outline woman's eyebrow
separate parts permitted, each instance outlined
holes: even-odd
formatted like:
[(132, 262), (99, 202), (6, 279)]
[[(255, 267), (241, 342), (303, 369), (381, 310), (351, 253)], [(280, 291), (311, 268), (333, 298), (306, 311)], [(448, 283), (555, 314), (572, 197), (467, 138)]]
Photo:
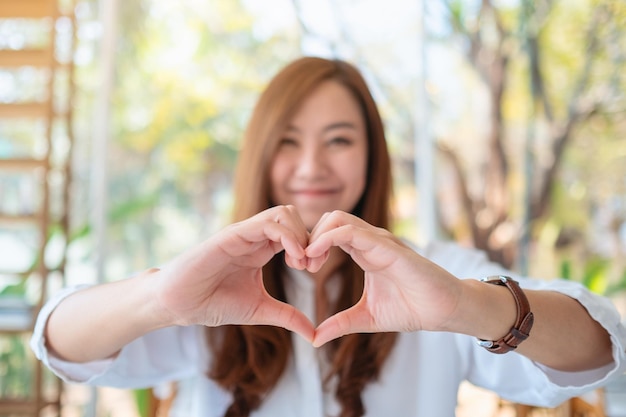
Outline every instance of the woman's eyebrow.
[(354, 123), (346, 121), (341, 121), (343, 122), (339, 122), (333, 123), (325, 127), (324, 130), (326, 132), (330, 130), (343, 128), (356, 129), (356, 125)]
[[(347, 121), (341, 121), (339, 122), (335, 122), (328, 125), (323, 128), (323, 131), (326, 132), (335, 129), (347, 128), (352, 129), (356, 129), (356, 125), (354, 123)], [(298, 133), (300, 130), (297, 126), (293, 125), (288, 125), (286, 130), (289, 132), (290, 131)]]

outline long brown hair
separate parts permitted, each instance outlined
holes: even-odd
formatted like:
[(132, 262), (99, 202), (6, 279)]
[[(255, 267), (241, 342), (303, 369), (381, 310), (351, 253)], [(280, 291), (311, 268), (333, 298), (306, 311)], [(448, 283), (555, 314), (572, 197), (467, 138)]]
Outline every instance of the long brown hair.
[[(389, 228), (392, 181), (389, 155), (386, 144), (382, 120), (366, 83), (359, 71), (348, 62), (312, 57), (305, 57), (292, 62), (276, 75), (259, 98), (246, 131), (235, 176), (235, 200), (234, 221), (244, 220), (271, 206), (269, 178), (270, 165), (279, 140), (302, 101), (323, 81), (335, 80), (351, 91), (359, 104), (366, 123), (368, 142), (368, 163), (366, 188), (353, 212), (374, 226)], [(207, 335), (214, 359), (207, 375), (233, 394), (233, 402), (224, 416), (247, 416), (261, 404), (264, 397), (276, 384), (286, 367), (292, 348), (290, 332), (282, 328), (269, 326), (225, 326), (217, 328), (207, 328)], [(341, 417), (358, 417), (365, 413), (361, 393), (366, 385), (377, 378), (395, 342), (396, 333), (349, 334), (331, 343), (329, 349), (332, 367), (326, 381), (336, 378), (336, 396), (342, 407)], [(350, 307), (360, 299), (363, 289), (363, 271), (347, 256), (338, 270), (342, 277), (342, 290), (333, 311), (337, 312)], [(264, 286), (272, 296), (282, 301), (286, 301), (282, 280), (285, 273), (284, 258), (279, 254), (263, 268)]]

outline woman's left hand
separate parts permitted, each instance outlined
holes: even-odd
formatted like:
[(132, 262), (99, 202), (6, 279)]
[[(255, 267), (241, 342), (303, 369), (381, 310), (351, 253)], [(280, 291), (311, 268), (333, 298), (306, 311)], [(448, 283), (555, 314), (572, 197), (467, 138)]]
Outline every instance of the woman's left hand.
[(306, 253), (310, 261), (307, 269), (314, 273), (321, 268), (325, 255), (334, 246), (341, 247), (365, 272), (364, 290), (361, 299), (353, 306), (328, 318), (318, 326), (313, 343), (316, 347), (346, 334), (364, 332), (408, 331), (425, 330), (446, 330), (446, 324), (453, 316), (461, 296), (461, 287), (459, 280), (440, 267), (421, 256), (404, 244), (387, 230), (375, 227), (355, 216), (339, 211), (325, 214), (311, 233)]

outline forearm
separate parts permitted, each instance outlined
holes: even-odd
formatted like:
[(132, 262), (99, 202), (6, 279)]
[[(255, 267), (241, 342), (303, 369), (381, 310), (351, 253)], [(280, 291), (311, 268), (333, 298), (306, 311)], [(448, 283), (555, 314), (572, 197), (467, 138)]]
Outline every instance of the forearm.
[(113, 356), (126, 344), (148, 332), (167, 325), (156, 307), (156, 297), (152, 296), (151, 290), (154, 286), (150, 281), (153, 271), (146, 271), (134, 277), (82, 290), (70, 295), (57, 306), (50, 316), (45, 330), (46, 344), (56, 357), (75, 362), (85, 362)]
[(578, 371), (596, 368), (612, 362), (612, 344), (608, 332), (596, 321), (591, 318), (587, 311), (578, 301), (560, 293), (543, 291), (525, 291), (535, 315), (535, 323), (532, 330), (532, 336), (519, 347), (518, 352), (546, 366), (565, 371)]
[[(527, 340), (520, 344), (516, 351), (545, 366), (564, 371), (578, 371), (591, 369), (608, 364), (612, 360), (611, 343), (609, 335), (601, 325), (591, 318), (585, 308), (576, 300), (557, 292), (524, 290), (535, 318), (533, 327)], [(488, 285), (475, 280), (462, 280), (464, 296), (458, 307), (454, 326), (457, 331), (487, 340), (497, 340), (509, 331), (515, 320), (516, 313), (514, 300), (508, 289), (501, 286)]]

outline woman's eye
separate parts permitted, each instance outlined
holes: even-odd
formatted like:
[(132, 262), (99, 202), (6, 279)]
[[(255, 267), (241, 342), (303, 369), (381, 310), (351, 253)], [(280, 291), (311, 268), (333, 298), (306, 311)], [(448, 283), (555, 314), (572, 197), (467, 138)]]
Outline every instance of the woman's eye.
[(292, 138), (281, 138), (279, 142), (279, 147), (288, 146), (297, 146), (298, 144), (296, 140)]
[(349, 139), (344, 137), (333, 137), (329, 142), (329, 144), (334, 145), (338, 145), (342, 146), (347, 145), (349, 145), (353, 142)]

